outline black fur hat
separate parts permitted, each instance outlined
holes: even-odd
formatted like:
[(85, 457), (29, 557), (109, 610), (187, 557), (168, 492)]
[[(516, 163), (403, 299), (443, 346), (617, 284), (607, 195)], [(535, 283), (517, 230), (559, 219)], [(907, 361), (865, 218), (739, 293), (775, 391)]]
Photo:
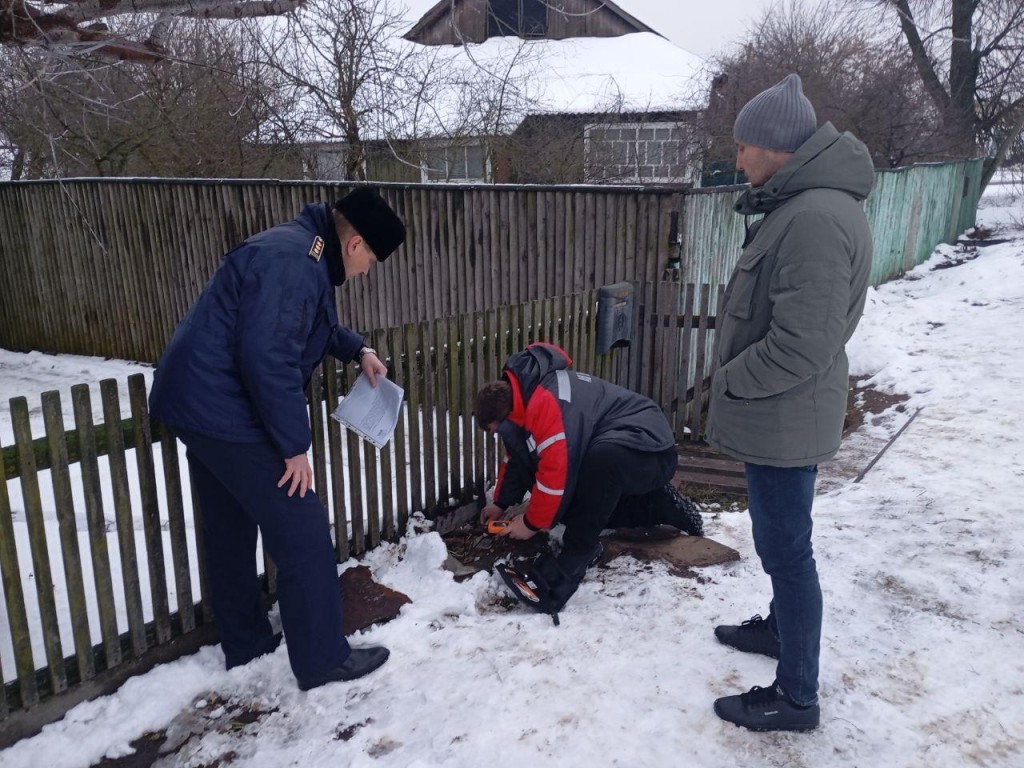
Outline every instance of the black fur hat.
[(376, 190), (368, 187), (359, 187), (334, 203), (334, 208), (345, 217), (372, 250), (378, 261), (384, 261), (404, 242), (406, 235), (405, 225)]

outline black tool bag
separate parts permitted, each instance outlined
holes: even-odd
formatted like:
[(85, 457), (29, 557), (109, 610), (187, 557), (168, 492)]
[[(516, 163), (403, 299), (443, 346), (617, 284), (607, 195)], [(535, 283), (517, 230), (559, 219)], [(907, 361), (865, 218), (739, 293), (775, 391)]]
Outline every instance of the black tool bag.
[(528, 607), (538, 612), (550, 615), (555, 625), (559, 625), (558, 612), (564, 603), (564, 599), (558, 602), (553, 594), (551, 581), (534, 568), (522, 569), (508, 563), (498, 563), (494, 566), (506, 585), (519, 601)]

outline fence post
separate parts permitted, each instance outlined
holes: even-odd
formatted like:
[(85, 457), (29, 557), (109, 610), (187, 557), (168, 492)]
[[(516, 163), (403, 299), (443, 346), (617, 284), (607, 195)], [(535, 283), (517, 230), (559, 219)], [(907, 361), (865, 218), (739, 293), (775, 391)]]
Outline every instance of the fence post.
[(148, 573), (153, 613), (156, 645), (171, 639), (171, 633), (167, 589), (167, 582), (163, 549), (156, 476), (153, 455), (153, 446), (149, 418), (144, 374), (138, 373), (128, 377), (128, 385), (133, 434), (142, 505), (141, 512), (147, 555)]
[(147, 648), (138, 565), (123, 436), (121, 430), (121, 416), (117, 382), (111, 378), (100, 382), (104, 421), (114, 499), (115, 513), (126, 607), (132, 651), (135, 656), (140, 656)]
[(184, 513), (177, 439), (173, 432), (160, 422), (153, 422), (156, 437), (160, 441), (165, 490), (168, 510), (168, 526), (171, 546), (172, 568), (174, 572), (177, 609), (183, 634), (195, 630), (196, 624)]
[(53, 578), (47, 548), (46, 533), (36, 467), (27, 401), (23, 396), (10, 399), (11, 414), (20, 467), (20, 477), (37, 593), (50, 681), (54, 693), (66, 690), (67, 682), (57, 617)]
[(58, 520), (62, 554), (72, 623), (73, 637), (80, 681), (91, 679), (95, 672), (82, 569), (69, 469), (68, 450), (59, 391), (43, 392), (41, 397), (51, 468), (51, 477)]
[(710, 285), (705, 283), (700, 286), (700, 312), (698, 320), (698, 330), (696, 348), (696, 360), (694, 376), (693, 399), (693, 409), (691, 413), (691, 435), (694, 440), (700, 439), (703, 422), (702, 418), (704, 393), (704, 383), (709, 323)]
[[(327, 443), (330, 454), (331, 478), (331, 495), (334, 519), (334, 529), (336, 554), (339, 561), (344, 561), (348, 559), (350, 552), (348, 530), (348, 505), (346, 499), (345, 467), (343, 458), (341, 425), (330, 417), (327, 421)], [(326, 404), (329, 412), (333, 412), (338, 403), (338, 373), (336, 364), (332, 361), (323, 369), (326, 387)]]
[(105, 660), (108, 669), (120, 664), (122, 658), (114, 599), (114, 592), (107, 543), (106, 525), (98, 463), (98, 451), (89, 388), (86, 384), (72, 386), (71, 393), (79, 445), (82, 480), (95, 588)]
[[(0, 573), (2, 577), (5, 601), (20, 691), (21, 704), (23, 708), (33, 707), (38, 701), (38, 693), (30, 634), (21, 577), (11, 508), (6, 476), (0, 486)], [(6, 705), (6, 694), (2, 697)]]

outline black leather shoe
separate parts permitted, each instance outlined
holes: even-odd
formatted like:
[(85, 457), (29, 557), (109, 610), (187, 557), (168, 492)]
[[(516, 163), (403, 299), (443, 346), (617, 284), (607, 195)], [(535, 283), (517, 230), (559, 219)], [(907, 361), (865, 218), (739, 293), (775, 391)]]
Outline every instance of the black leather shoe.
[(772, 632), (768, 618), (763, 620), (759, 614), (739, 625), (721, 625), (716, 627), (714, 631), (717, 639), (722, 643), (741, 651), (751, 653), (758, 653), (775, 659), (779, 658), (779, 642)]
[(820, 709), (817, 703), (806, 706), (796, 705), (776, 682), (767, 688), (756, 686), (746, 693), (717, 699), (714, 704), (714, 711), (721, 719), (753, 731), (808, 731), (818, 727), (820, 718)]
[(377, 646), (363, 648), (353, 648), (348, 658), (339, 666), (322, 676), (298, 681), (299, 688), (304, 691), (318, 687), (331, 682), (344, 681), (350, 681), (364, 676), (372, 672), (384, 664), (390, 655), (388, 648)]

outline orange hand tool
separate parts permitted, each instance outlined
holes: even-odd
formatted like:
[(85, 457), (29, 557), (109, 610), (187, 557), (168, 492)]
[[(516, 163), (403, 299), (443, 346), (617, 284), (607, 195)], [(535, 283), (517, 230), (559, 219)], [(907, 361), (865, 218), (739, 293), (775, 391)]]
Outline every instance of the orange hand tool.
[(512, 520), (493, 520), (488, 522), (487, 527), (487, 533), (493, 535), (501, 532), (511, 524)]

